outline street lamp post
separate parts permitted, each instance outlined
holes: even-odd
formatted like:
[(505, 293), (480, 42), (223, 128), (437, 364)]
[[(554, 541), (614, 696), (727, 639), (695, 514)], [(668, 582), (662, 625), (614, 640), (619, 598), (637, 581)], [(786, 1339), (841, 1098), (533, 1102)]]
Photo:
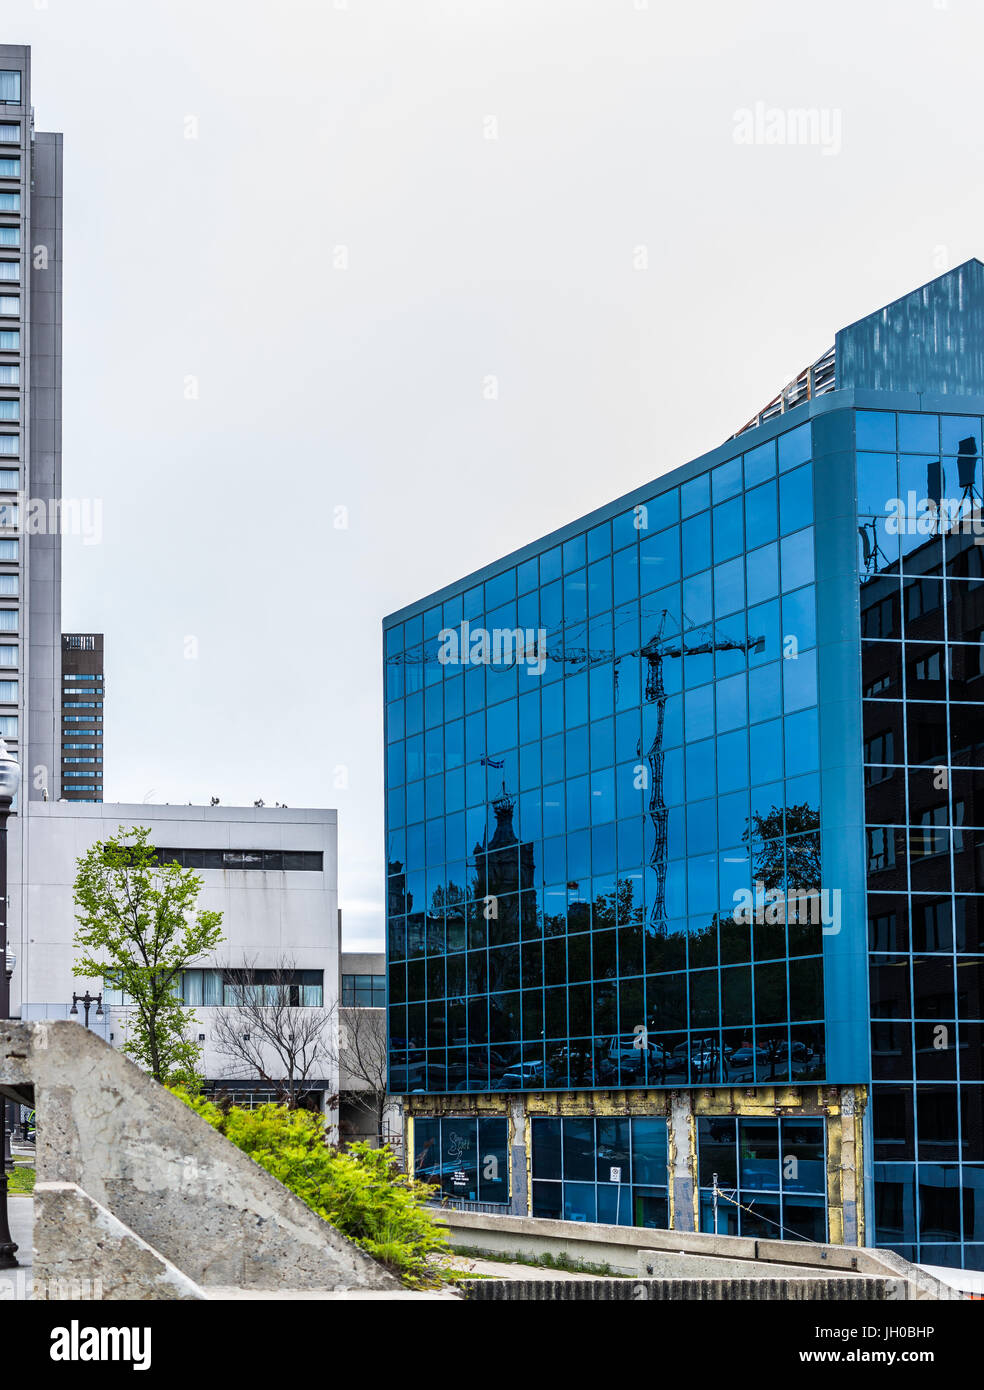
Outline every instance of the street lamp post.
[[(10, 1020), (10, 980), (13, 972), (14, 956), (8, 950), (7, 821), (20, 779), (20, 768), (0, 736), (0, 1020)], [(6, 1158), (7, 1103), (5, 1098), (3, 1112), (4, 1132), (4, 1148), (0, 1150), (0, 1270), (18, 1267), (15, 1253), (18, 1247), (10, 1235), (7, 1207), (8, 1185)]]
[(69, 1012), (70, 1017), (78, 1017), (78, 1003), (82, 1004), (84, 1008), (84, 1025), (87, 1029), (89, 1025), (89, 1013), (92, 1003), (97, 1003), (96, 1019), (101, 1021), (104, 1017), (102, 1006), (102, 996), (101, 992), (93, 997), (87, 990), (84, 996), (73, 993), (73, 999), (72, 1006)]

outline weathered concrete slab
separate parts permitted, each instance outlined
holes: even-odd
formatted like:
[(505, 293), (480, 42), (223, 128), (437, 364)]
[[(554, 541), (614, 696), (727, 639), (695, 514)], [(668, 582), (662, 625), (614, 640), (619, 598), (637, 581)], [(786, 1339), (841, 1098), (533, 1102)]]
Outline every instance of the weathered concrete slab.
[[(760, 1265), (750, 1261), (711, 1254), (700, 1254), (655, 1249), (638, 1251), (638, 1275), (643, 1278), (736, 1278), (743, 1279), (759, 1277), (778, 1278), (796, 1277), (801, 1279), (809, 1273), (801, 1263), (773, 1261)], [(859, 1278), (864, 1276), (835, 1270), (842, 1277)]]
[[(37, 1172), (39, 1183), (74, 1183), (197, 1285), (245, 1289), (400, 1290), (399, 1281), (122, 1055), (87, 1030), (70, 1021), (0, 1024), (0, 1085), (34, 1085), (38, 1121)], [(36, 1260), (34, 1277), (48, 1277)], [(36, 1222), (35, 1247), (44, 1249)]]
[(88, 1290), (87, 1297), (104, 1300), (201, 1300), (206, 1297), (202, 1289), (75, 1184), (40, 1182), (35, 1184), (35, 1264), (33, 1294), (35, 1299), (62, 1298), (64, 1287)]
[(955, 1291), (928, 1272), (887, 1250), (792, 1241), (779, 1241), (703, 1233), (469, 1212), (447, 1208), (441, 1212), (450, 1243), (455, 1251), (532, 1257), (563, 1256), (588, 1266), (634, 1277), (641, 1275), (680, 1278), (733, 1275), (746, 1278), (762, 1278), (794, 1272), (805, 1277), (863, 1276), (904, 1280), (912, 1298), (949, 1299)]

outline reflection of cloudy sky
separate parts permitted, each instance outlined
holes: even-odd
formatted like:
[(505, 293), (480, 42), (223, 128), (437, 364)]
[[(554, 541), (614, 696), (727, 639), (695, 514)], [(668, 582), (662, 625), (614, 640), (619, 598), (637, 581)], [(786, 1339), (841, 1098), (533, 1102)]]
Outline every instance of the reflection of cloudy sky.
[[(107, 796), (128, 800), (253, 802), (338, 806), (342, 892), (352, 944), (381, 940), (382, 868), (379, 618), (722, 441), (831, 343), (834, 330), (978, 251), (984, 184), (972, 176), (981, 146), (976, 64), (984, 22), (970, 7), (909, 7), (905, 26), (888, 23), (889, 9), (831, 0), (822, 16), (779, 0), (675, 6), (637, 0), (182, 0), (54, 0), (42, 11), (25, 2), (6, 15), (5, 39), (32, 43), (38, 127), (66, 132), (65, 492), (105, 497), (103, 545), (66, 538), (65, 627), (107, 631)], [(735, 143), (735, 111), (756, 105), (840, 112), (840, 152)], [(186, 638), (198, 638), (198, 659), (184, 659)], [(335, 529), (336, 507), (348, 508), (348, 529)]]

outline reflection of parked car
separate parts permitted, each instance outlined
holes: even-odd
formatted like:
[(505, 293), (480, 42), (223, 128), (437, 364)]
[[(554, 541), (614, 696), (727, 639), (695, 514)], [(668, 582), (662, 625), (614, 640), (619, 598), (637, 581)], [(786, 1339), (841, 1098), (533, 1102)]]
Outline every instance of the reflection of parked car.
[(618, 1068), (624, 1073), (629, 1072), (643, 1074), (647, 1056), (651, 1066), (660, 1064), (666, 1054), (660, 1044), (647, 1042), (644, 1034), (624, 1034), (610, 1038), (606, 1056), (613, 1069)]
[(767, 1064), (768, 1054), (764, 1048), (747, 1045), (735, 1050), (728, 1059), (728, 1076), (730, 1080), (741, 1081), (753, 1081), (755, 1077), (755, 1066), (761, 1068)]
[(535, 1061), (515, 1065), (504, 1073), (499, 1084), (504, 1089), (541, 1089), (544, 1085), (544, 1066), (542, 1062)]

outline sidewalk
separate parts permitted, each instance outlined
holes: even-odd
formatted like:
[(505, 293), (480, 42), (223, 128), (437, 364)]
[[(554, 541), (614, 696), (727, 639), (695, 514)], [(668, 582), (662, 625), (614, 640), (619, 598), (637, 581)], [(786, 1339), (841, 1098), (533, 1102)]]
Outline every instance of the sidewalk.
[(34, 1203), (31, 1197), (10, 1195), (7, 1204), (9, 1225), (12, 1238), (19, 1248), (16, 1252), (18, 1268), (0, 1271), (0, 1301), (27, 1301), (31, 1295), (33, 1254), (32, 1247), (34, 1212)]

